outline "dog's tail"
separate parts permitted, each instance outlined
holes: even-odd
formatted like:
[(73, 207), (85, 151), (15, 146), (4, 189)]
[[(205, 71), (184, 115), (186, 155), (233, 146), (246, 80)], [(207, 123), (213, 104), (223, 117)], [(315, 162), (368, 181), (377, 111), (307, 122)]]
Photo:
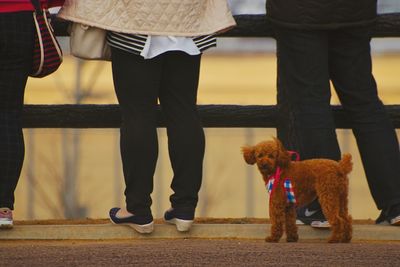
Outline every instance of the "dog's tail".
[(341, 160), (339, 162), (339, 166), (343, 174), (346, 175), (351, 172), (353, 167), (352, 158), (351, 154), (347, 154), (349, 153), (343, 155)]

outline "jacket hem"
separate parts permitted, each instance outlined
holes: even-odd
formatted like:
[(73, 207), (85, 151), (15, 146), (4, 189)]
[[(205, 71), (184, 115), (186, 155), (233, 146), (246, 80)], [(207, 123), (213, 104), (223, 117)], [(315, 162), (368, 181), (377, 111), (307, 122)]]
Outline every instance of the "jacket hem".
[(168, 36), (194, 37), (214, 34), (225, 30), (233, 27), (237, 24), (233, 22), (222, 23), (214, 28), (211, 28), (205, 31), (196, 31), (178, 32), (162, 31), (144, 30), (122, 29), (115, 27), (107, 25), (103, 25), (92, 21), (88, 21), (84, 19), (77, 18), (62, 14), (59, 14), (58, 17), (62, 19), (74, 22), (81, 23), (93, 27), (95, 27), (110, 31), (119, 32), (119, 33), (151, 35)]

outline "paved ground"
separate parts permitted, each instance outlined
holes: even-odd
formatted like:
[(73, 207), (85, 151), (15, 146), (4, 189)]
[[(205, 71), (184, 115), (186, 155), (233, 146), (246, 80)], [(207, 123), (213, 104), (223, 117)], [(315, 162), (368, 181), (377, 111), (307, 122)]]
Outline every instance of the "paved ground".
[(353, 240), (351, 244), (327, 244), (326, 239), (330, 234), (330, 230), (319, 230), (306, 226), (299, 227), (300, 243), (288, 243), (284, 242), (272, 244), (263, 242), (265, 235), (269, 232), (270, 224), (264, 221), (241, 220), (237, 221), (223, 220), (211, 220), (197, 221), (189, 233), (178, 233), (173, 225), (158, 222), (153, 233), (149, 235), (139, 235), (130, 227), (112, 225), (106, 220), (88, 221), (56, 221), (18, 222), (13, 230), (0, 231), (0, 266), (144, 266), (335, 266), (400, 266), (400, 227), (377, 226), (369, 222), (358, 222), (354, 225)]
[(0, 266), (364, 266), (400, 266), (400, 242), (354, 242), (350, 244), (329, 244), (322, 242), (285, 243), (272, 244), (259, 240), (238, 240), (230, 239), (226, 240), (200, 239), (147, 239), (143, 240), (103, 241), (0, 241)]

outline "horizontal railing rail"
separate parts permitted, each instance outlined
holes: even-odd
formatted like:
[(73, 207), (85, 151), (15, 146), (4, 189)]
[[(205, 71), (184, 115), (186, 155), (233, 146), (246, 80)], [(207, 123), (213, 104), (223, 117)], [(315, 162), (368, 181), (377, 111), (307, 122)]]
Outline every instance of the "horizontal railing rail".
[[(120, 110), (118, 105), (98, 105), (86, 104), (84, 105), (26, 105), (23, 116), (23, 126), (26, 128), (116, 128), (120, 126), (121, 122)], [(277, 111), (276, 106), (270, 105), (251, 105), (247, 106), (237, 105), (199, 105), (198, 108), (204, 127), (215, 128), (238, 128), (243, 127), (266, 128), (275, 128), (277, 123)], [(332, 106), (333, 111), (337, 128), (351, 128), (351, 122), (341, 106)], [(400, 105), (387, 105), (386, 108), (393, 123), (396, 128), (400, 128)], [(158, 123), (161, 128), (165, 126), (160, 109), (158, 115)]]
[[(86, 104), (82, 105), (25, 105), (23, 116), (23, 128), (116, 128), (120, 126), (121, 122), (120, 111), (118, 105), (99, 105)], [(277, 124), (277, 111), (276, 106), (272, 105), (265, 106), (259, 105), (244, 106), (238, 105), (199, 105), (199, 112), (205, 127), (236, 128), (234, 127), (276, 128)], [(232, 30), (222, 35), (224, 37), (273, 37), (273, 32), (265, 16), (266, 15), (239, 15), (235, 16), (238, 26)], [(372, 37), (400, 37), (400, 12), (391, 14), (379, 15), (376, 23), (372, 28)], [(348, 117), (340, 106), (332, 106), (333, 111), (337, 128), (351, 128), (351, 124)], [(390, 105), (386, 107), (395, 127), (400, 129), (400, 105)], [(69, 23), (55, 18), (54, 28), (58, 36), (68, 36), (68, 29)], [(165, 126), (163, 121), (161, 112), (159, 110), (159, 127)]]

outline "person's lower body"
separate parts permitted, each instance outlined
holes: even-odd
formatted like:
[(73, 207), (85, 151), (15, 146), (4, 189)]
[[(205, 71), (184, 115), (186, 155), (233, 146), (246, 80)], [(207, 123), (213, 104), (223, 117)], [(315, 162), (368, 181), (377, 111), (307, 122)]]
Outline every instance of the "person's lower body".
[(190, 56), (181, 52), (171, 52), (166, 57), (167, 59), (165, 68), (169, 70), (163, 73), (163, 90), (160, 91), (159, 98), (167, 129), (169, 155), (174, 175), (172, 180), (171, 187), (174, 193), (170, 196), (171, 208), (165, 212), (164, 217), (165, 221), (176, 225), (179, 231), (188, 231), (194, 219), (196, 209), (198, 201), (198, 193), (200, 189), (202, 181), (203, 161), (205, 150), (205, 138), (202, 124), (197, 111), (197, 92), (199, 77), (201, 56)]
[(12, 215), (15, 199), (14, 194), (20, 175), (24, 158), (24, 144), (21, 120), (23, 106), (24, 92), (27, 80), (32, 64), (32, 57), (34, 34), (32, 12), (18, 12), (16, 13), (4, 13), (0, 14), (0, 33), (2, 37), (0, 39), (0, 141), (0, 228), (4, 227), (7, 228), (12, 227), (13, 222)]
[(369, 27), (365, 27), (334, 32), (330, 37), (330, 76), (344, 109), (352, 122), (352, 129), (355, 136), (368, 183), (372, 196), (378, 209), (383, 210), (376, 223), (386, 222), (392, 225), (400, 225), (400, 157), (399, 144), (394, 127), (378, 95), (376, 82), (372, 74)]
[(198, 115), (196, 106), (200, 61), (201, 56), (191, 56), (182, 52), (167, 52), (153, 59), (144, 59), (140, 56), (125, 52), (112, 47), (112, 65), (115, 88), (122, 115), (121, 138), (121, 153), (125, 183), (126, 211), (137, 217), (147, 218), (146, 222), (152, 221), (151, 208), (152, 200), (150, 196), (153, 189), (153, 177), (158, 156), (157, 118), (157, 100), (159, 99), (165, 124), (167, 129), (169, 154), (174, 174), (171, 186), (174, 192), (170, 199), (172, 208), (179, 214), (183, 213), (193, 219), (202, 179), (202, 168), (205, 142), (203, 129)]
[[(331, 97), (329, 79), (327, 34), (323, 32), (299, 31), (276, 27), (278, 67), (278, 104), (279, 114), (277, 131), (278, 137), (287, 149), (297, 151), (301, 160), (315, 158), (327, 158), (336, 160), (340, 159), (340, 151), (337, 139), (330, 103)], [(308, 205), (297, 209), (297, 224), (311, 224), (315, 222), (325, 223), (326, 221), (317, 199)]]
[[(278, 105), (281, 111), (280, 124), (278, 128), (278, 136), (286, 146), (299, 152), (302, 159), (322, 157), (336, 160), (340, 159), (340, 151), (336, 136), (333, 118), (330, 108), (330, 92), (329, 79), (333, 83), (343, 106), (353, 123), (353, 129), (361, 155), (370, 190), (378, 208), (383, 210), (383, 220), (388, 221), (395, 225), (400, 212), (399, 208), (400, 190), (400, 158), (399, 147), (394, 129), (377, 94), (376, 84), (371, 72), (370, 39), (367, 28), (355, 28), (330, 31), (301, 31), (278, 28), (277, 33), (278, 55)], [(312, 224), (314, 217), (318, 225), (326, 226), (324, 216), (320, 216), (318, 199), (306, 206), (298, 209), (298, 218), (307, 224)]]

